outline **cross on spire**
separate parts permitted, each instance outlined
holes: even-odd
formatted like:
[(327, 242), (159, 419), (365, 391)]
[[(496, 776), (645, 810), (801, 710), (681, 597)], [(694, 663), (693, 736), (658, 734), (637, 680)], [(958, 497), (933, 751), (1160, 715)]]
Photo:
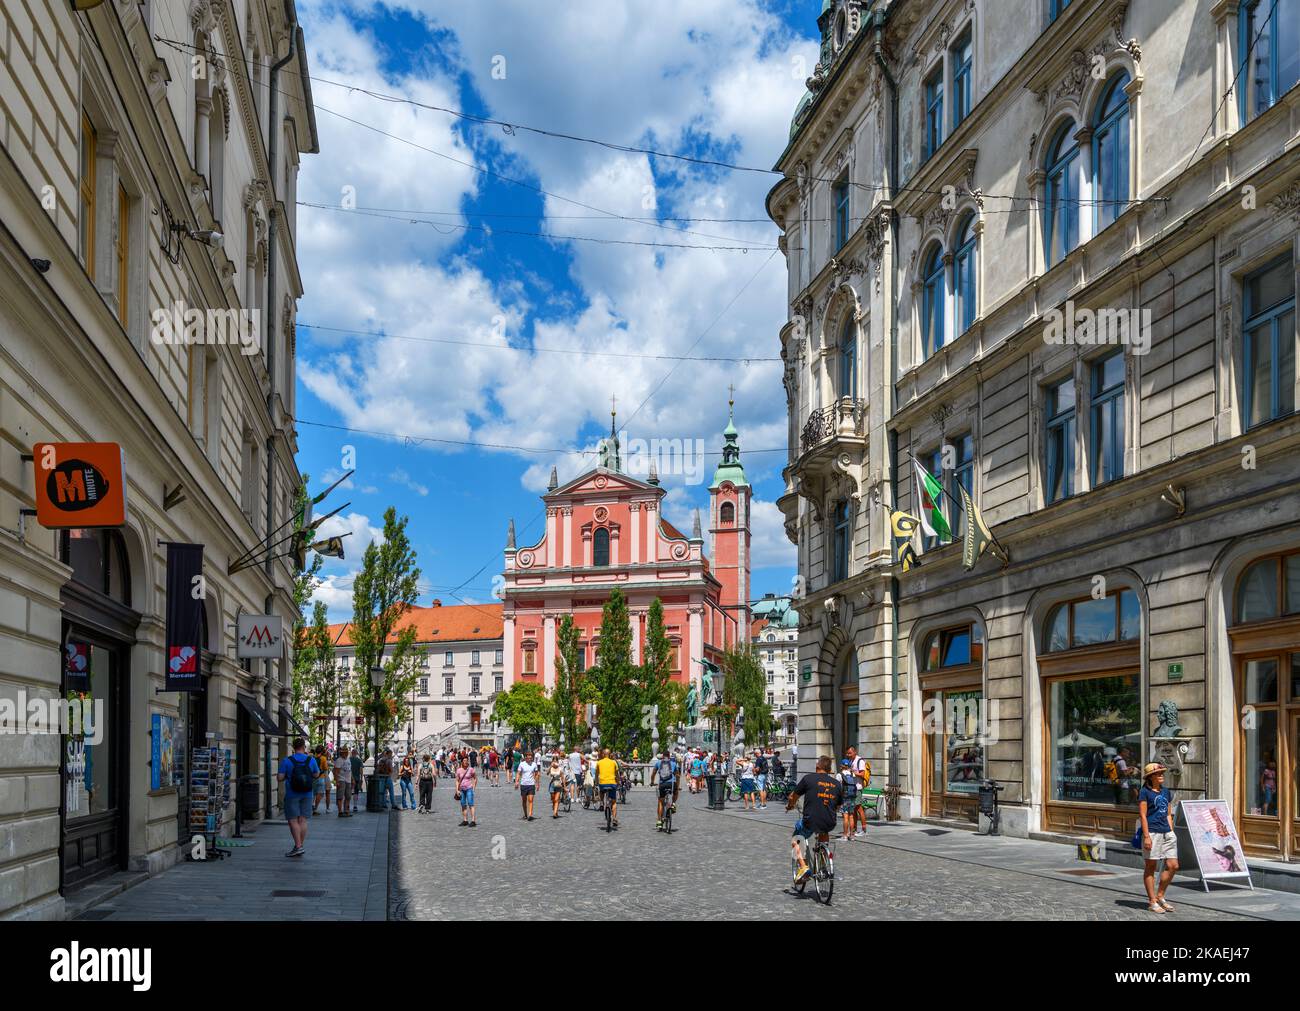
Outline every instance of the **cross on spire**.
[(728, 385), (729, 393), (729, 416), (734, 417), (734, 394), (735, 390), (734, 383)]

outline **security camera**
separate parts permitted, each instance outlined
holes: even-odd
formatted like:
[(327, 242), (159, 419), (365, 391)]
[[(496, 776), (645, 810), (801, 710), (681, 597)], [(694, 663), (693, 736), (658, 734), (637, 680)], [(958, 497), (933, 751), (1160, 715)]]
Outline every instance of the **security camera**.
[(215, 248), (219, 248), (222, 244), (224, 236), (221, 232), (214, 230), (199, 230), (191, 233), (191, 238)]
[(49, 259), (31, 258), (31, 263), (36, 270), (43, 274), (48, 272), (51, 266), (51, 262)]

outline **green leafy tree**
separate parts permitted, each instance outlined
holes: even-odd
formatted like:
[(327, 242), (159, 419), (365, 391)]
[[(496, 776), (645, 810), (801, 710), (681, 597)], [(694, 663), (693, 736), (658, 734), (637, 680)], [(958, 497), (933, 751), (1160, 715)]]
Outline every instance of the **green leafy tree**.
[[(406, 531), (408, 517), (397, 518), (395, 507), (385, 510), (382, 539), (367, 546), (360, 570), (354, 579), (351, 636), (355, 649), (355, 667), (361, 687), (367, 689), (367, 714), (377, 717), (380, 741), (397, 726), (417, 677), (418, 652), (414, 650), (415, 625), (401, 623), (418, 599), (418, 583), (421, 572)], [(377, 691), (369, 685), (369, 670), (376, 665), (382, 666), (386, 676), (383, 687)]]
[(311, 730), (313, 744), (324, 743), (328, 735), (330, 723), (313, 719), (315, 715), (325, 713), (334, 716), (341, 698), (341, 683), (335, 658), (333, 638), (330, 633), (326, 606), (321, 600), (314, 604), (312, 623), (305, 628), (303, 658), (308, 661), (301, 678), (303, 693), (302, 716)]
[(574, 623), (570, 615), (564, 615), (558, 630), (556, 662), (556, 683), (551, 696), (553, 715), (550, 727), (557, 740), (562, 740), (569, 746), (582, 738), (577, 737), (579, 719), (577, 709), (579, 702), (582, 676), (579, 660), (579, 649), (580, 631)]
[(555, 718), (552, 700), (548, 699), (543, 685), (534, 681), (517, 681), (506, 691), (497, 695), (490, 718), (492, 722), (508, 724), (512, 730), (527, 742), (537, 744), (547, 727), (553, 726)]
[(597, 724), (601, 745), (622, 753), (630, 753), (640, 732), (641, 714), (640, 668), (631, 661), (632, 633), (626, 599), (619, 588), (615, 587), (603, 608), (600, 638), (600, 659), (588, 671), (583, 681), (584, 701), (593, 702), (598, 706)]
[(772, 712), (766, 700), (766, 674), (757, 654), (750, 644), (744, 642), (723, 653), (721, 665), (724, 672), (723, 693), (724, 702), (743, 709), (746, 747), (768, 742), (771, 736)]
[(654, 737), (652, 722), (657, 707), (658, 720), (657, 727), (661, 748), (667, 744), (676, 723), (674, 719), (671, 672), (673, 648), (665, 632), (663, 607), (659, 598), (652, 600), (647, 617), (646, 642), (639, 680), (641, 688), (640, 706), (643, 716), (637, 742), (641, 755), (651, 755)]
[[(294, 612), (292, 616), (290, 638), (294, 651), (291, 669), (291, 711), (300, 723), (305, 720), (307, 680), (315, 661), (307, 641), (308, 624), (306, 618), (306, 606), (321, 582), (319, 574), (323, 561), (320, 555), (313, 553), (301, 568), (295, 567), (293, 592)], [(304, 474), (295, 498), (295, 534), (301, 535), (305, 528), (306, 509), (309, 499), (307, 488), (309, 475)]]

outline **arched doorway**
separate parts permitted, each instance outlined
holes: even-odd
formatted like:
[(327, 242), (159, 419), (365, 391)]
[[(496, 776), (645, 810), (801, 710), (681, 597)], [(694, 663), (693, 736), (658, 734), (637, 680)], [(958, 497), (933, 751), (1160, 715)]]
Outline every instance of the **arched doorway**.
[(62, 697), (92, 715), (95, 722), (67, 728), (80, 732), (64, 734), (61, 760), (60, 845), (60, 891), (125, 868), (128, 846), (129, 750), (128, 727), (131, 650), (141, 615), (132, 608), (131, 574), (125, 542), (117, 529), (75, 529), (63, 531), (59, 538), (59, 559), (71, 568), (71, 577), (62, 589)]
[(835, 756), (842, 756), (849, 746), (860, 747), (859, 737), (860, 719), (858, 673), (854, 648), (850, 645), (841, 656), (835, 667), (834, 688), (834, 721), (832, 731), (833, 748)]
[(922, 698), (922, 726), (924, 743), (922, 796), (926, 816), (976, 821), (978, 785), (985, 775), (984, 734), (987, 724), (983, 693), (984, 636), (979, 622), (970, 622), (930, 632), (922, 643), (919, 667), (919, 679)]
[(1297, 800), (1300, 762), (1300, 550), (1258, 558), (1246, 567), (1237, 582), (1233, 601), (1232, 624), (1229, 630), (1234, 664), (1236, 708), (1243, 717), (1237, 721), (1235, 805), (1243, 847), (1249, 855), (1295, 860), (1300, 857), (1300, 804)]

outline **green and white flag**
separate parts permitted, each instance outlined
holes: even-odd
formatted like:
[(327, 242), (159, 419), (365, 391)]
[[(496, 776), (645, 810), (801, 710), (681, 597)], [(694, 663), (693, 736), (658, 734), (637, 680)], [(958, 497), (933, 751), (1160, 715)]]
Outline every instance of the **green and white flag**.
[(941, 502), (943, 492), (940, 483), (924, 469), (919, 462), (913, 459), (915, 469), (917, 502), (915, 513), (925, 534), (930, 537), (936, 537), (941, 541), (950, 541), (952, 536), (950, 527), (942, 511)]

